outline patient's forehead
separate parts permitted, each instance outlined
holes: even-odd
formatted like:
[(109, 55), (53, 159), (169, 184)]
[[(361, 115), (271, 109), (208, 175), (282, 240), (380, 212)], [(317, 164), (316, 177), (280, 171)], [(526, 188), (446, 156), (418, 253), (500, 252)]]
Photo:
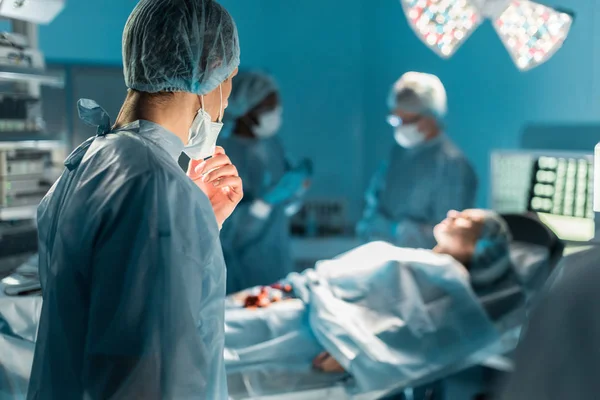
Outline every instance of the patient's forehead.
[(475, 221), (483, 221), (485, 218), (486, 214), (485, 210), (479, 209), (468, 209), (461, 212), (461, 215)]
[(470, 231), (474, 238), (479, 238), (482, 233), (485, 222), (486, 214), (484, 210), (478, 209), (467, 209), (460, 213), (460, 217), (470, 221)]

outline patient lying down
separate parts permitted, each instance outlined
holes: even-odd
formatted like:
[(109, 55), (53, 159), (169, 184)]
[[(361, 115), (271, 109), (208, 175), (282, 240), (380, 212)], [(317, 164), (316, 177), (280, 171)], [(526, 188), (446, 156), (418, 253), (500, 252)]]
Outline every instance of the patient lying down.
[(438, 245), (431, 251), (398, 248), (385, 243), (377, 242), (362, 246), (333, 260), (323, 261), (301, 274), (292, 274), (271, 289), (257, 288), (228, 298), (230, 306), (226, 314), (226, 360), (228, 373), (284, 368), (301, 368), (306, 364), (324, 372), (347, 372), (355, 379), (358, 392), (383, 389), (411, 381), (468, 357), (497, 338), (496, 328), (480, 305), (471, 287), (491, 285), (510, 271), (509, 245), (511, 238), (505, 222), (495, 212), (473, 209), (461, 212), (450, 211), (446, 219), (433, 229)]
[[(449, 212), (446, 219), (434, 227), (434, 235), (438, 245), (431, 251), (438, 254), (446, 254), (451, 256), (462, 264), (471, 274), (471, 282), (477, 285), (483, 285), (491, 283), (502, 276), (509, 269), (508, 248), (510, 236), (505, 224), (500, 217), (493, 212), (479, 209), (472, 209), (459, 212), (453, 210)], [(314, 367), (325, 372), (344, 372), (344, 368), (327, 352), (323, 352), (313, 360)]]

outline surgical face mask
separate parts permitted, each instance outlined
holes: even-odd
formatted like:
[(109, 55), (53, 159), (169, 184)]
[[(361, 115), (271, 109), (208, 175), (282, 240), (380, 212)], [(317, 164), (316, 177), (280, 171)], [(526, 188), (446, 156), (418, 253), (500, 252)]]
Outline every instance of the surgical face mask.
[(253, 126), (252, 130), (256, 137), (261, 138), (266, 138), (274, 136), (280, 128), (282, 123), (282, 117), (283, 111), (282, 107), (278, 107), (262, 114), (258, 118), (258, 125)]
[(394, 136), (397, 143), (401, 146), (405, 148), (412, 148), (417, 146), (425, 141), (425, 135), (421, 132), (419, 130), (416, 124), (409, 125), (402, 125), (395, 128)]
[(190, 128), (188, 143), (184, 148), (184, 153), (193, 160), (203, 160), (213, 155), (215, 150), (218, 136), (223, 126), (222, 119), (223, 103), (222, 92), (222, 88), (220, 85), (220, 110), (218, 118), (218, 122), (212, 122), (212, 117), (204, 110), (204, 101), (203, 96), (200, 96), (201, 102), (201, 109), (199, 109)]

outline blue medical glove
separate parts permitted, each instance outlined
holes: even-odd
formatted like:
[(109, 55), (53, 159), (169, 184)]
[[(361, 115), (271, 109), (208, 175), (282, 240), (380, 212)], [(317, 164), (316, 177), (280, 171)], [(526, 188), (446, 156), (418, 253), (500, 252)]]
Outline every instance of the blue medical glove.
[(267, 203), (271, 205), (278, 205), (286, 202), (293, 198), (300, 191), (304, 190), (305, 184), (308, 179), (306, 172), (307, 171), (295, 169), (286, 173), (277, 184), (274, 188), (273, 188), (265, 195), (264, 200)]
[(302, 207), (302, 202), (305, 195), (312, 183), (311, 179), (313, 174), (313, 165), (311, 159), (304, 159), (292, 170), (304, 175), (304, 179), (303, 184), (298, 187), (292, 197), (285, 202), (288, 203), (299, 203), (297, 207)]
[(285, 212), (286, 216), (290, 217), (290, 218), (297, 214), (302, 208), (303, 204), (303, 202), (299, 200), (295, 201), (291, 201), (285, 208)]

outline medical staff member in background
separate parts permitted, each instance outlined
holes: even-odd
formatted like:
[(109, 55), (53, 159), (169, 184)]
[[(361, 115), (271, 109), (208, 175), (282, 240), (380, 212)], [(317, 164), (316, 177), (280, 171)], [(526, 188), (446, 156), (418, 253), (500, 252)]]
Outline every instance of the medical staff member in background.
[(432, 249), (435, 245), (433, 227), (444, 219), (448, 211), (473, 208), (477, 186), (477, 178), (470, 164), (463, 154), (443, 132), (443, 121), (447, 108), (446, 89), (436, 76), (415, 72), (408, 72), (399, 79), (392, 88), (388, 101), (391, 114), (387, 119), (394, 129), (394, 137), (397, 144), (393, 147), (389, 160), (384, 162), (372, 179), (366, 195), (366, 208), (362, 219), (357, 226), (357, 234), (366, 241), (385, 240), (402, 247)]
[(227, 283), (227, 292), (232, 293), (254, 286), (272, 284), (294, 270), (291, 254), (289, 217), (298, 209), (310, 182), (311, 164), (306, 159), (293, 169), (287, 160), (283, 146), (277, 134), (282, 123), (283, 112), (278, 88), (273, 78), (265, 74), (251, 71), (242, 71), (236, 78), (225, 116), (225, 130), (220, 143), (236, 166), (244, 183), (244, 199), (223, 228), (221, 239), (228, 270)]
[[(237, 29), (230, 14), (213, 0), (140, 0), (130, 16), (123, 33), (124, 77), (129, 91), (114, 127), (103, 109), (91, 100), (79, 101), (79, 112), (84, 121), (97, 127), (97, 135), (78, 147), (65, 161), (66, 170), (38, 207), (38, 218), (41, 280), (43, 288), (43, 302), (28, 399), (126, 399), (207, 399), (224, 400), (228, 398), (224, 360), (224, 305), (226, 272), (219, 237), (219, 228), (242, 198), (242, 181), (223, 150), (215, 147), (223, 114), (240, 59)], [(192, 160), (187, 177), (176, 162), (183, 150)]]

